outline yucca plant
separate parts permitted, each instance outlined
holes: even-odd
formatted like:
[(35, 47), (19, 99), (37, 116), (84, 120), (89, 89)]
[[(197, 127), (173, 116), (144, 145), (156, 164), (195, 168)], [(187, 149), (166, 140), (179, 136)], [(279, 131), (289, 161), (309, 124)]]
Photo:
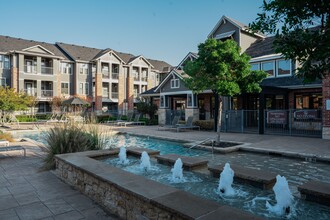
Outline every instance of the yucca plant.
[(97, 150), (104, 149), (106, 144), (106, 134), (98, 127), (100, 126), (92, 125), (86, 125), (85, 128), (85, 133), (89, 140), (90, 151), (91, 150)]

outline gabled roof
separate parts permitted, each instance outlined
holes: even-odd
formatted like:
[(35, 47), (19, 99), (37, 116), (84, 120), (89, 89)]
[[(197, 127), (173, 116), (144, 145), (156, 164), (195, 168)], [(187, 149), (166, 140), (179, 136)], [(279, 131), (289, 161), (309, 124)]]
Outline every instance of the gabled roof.
[(222, 16), (210, 33), (209, 32), (208, 38), (211, 38), (212, 36), (221, 25), (222, 23), (229, 22), (241, 30), (245, 31), (260, 37), (264, 38), (265, 36), (263, 34), (259, 33), (253, 33), (250, 31), (248, 26), (234, 19), (228, 17), (224, 15), (225, 16)]
[(184, 74), (184, 72), (180, 70), (174, 69), (162, 80), (162, 82), (156, 87), (155, 92), (156, 92), (172, 77), (174, 76), (172, 75), (175, 75), (180, 79), (182, 80), (183, 78), (190, 77), (188, 75)]
[(161, 72), (170, 72), (174, 67), (171, 65), (164, 61), (156, 60), (152, 59), (148, 59), (148, 60), (152, 65), (154, 68), (155, 69), (160, 71)]
[(143, 56), (141, 55), (133, 57), (130, 57), (132, 58), (128, 61), (127, 65), (128, 64), (139, 58), (141, 58), (148, 64), (153, 68), (154, 66), (149, 62), (150, 61)]
[(276, 37), (266, 37), (268, 38), (260, 39), (256, 41), (250, 45), (245, 52), (247, 54), (252, 57), (252, 58), (257, 57), (274, 54), (276, 53), (274, 48), (273, 45), (275, 38)]
[(72, 57), (73, 60), (78, 61), (76, 60), (85, 61), (89, 61), (93, 60), (96, 56), (100, 54), (103, 50), (99, 49), (82, 46), (72, 44), (60, 43), (58, 42), (55, 44), (59, 47), (71, 57)]
[[(39, 47), (42, 48), (50, 53), (50, 55), (58, 56), (59, 57), (68, 58), (66, 55), (53, 44), (42, 42), (17, 38), (6, 36), (1, 36), (0, 34), (0, 51), (3, 52), (19, 51), (23, 51), (30, 48), (31, 49), (35, 47)], [(32, 52), (35, 53), (37, 52)]]
[(115, 53), (120, 57), (121, 57), (122, 60), (127, 64), (132, 57), (136, 57), (132, 54), (120, 52), (114, 50)]
[(177, 68), (183, 65), (183, 63), (187, 61), (187, 59), (193, 57), (191, 58), (197, 59), (198, 58), (198, 54), (193, 52), (189, 52), (178, 65)]
[(120, 60), (120, 61), (125, 63), (122, 58), (115, 53), (116, 52), (109, 48), (107, 49), (105, 49), (100, 52), (100, 53), (95, 56), (93, 60), (95, 60), (99, 58), (100, 58), (106, 54), (111, 53)]

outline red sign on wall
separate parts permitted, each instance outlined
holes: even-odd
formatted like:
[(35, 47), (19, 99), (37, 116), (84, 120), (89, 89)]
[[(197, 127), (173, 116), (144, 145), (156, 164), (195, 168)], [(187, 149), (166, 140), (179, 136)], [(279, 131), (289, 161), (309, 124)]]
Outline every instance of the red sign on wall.
[(272, 124), (286, 124), (287, 122), (287, 111), (268, 111), (267, 114), (267, 123)]

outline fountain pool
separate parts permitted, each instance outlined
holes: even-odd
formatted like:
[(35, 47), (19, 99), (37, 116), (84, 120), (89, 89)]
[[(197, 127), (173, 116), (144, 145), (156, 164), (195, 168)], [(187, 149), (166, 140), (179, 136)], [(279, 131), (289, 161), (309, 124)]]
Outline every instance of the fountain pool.
[[(303, 202), (297, 199), (300, 195), (297, 189), (298, 186), (310, 180), (316, 180), (324, 182), (330, 182), (330, 165), (323, 163), (318, 163), (307, 161), (291, 159), (283, 157), (270, 156), (261, 154), (255, 154), (243, 152), (236, 152), (225, 155), (217, 154), (213, 155), (209, 152), (194, 149), (190, 150), (182, 146), (182, 143), (168, 141), (152, 138), (120, 134), (112, 137), (111, 142), (118, 146), (123, 146), (130, 147), (130, 146), (147, 148), (155, 150), (160, 150), (162, 154), (174, 153), (186, 156), (199, 156), (205, 159), (209, 160), (209, 164), (223, 164), (227, 162), (231, 164), (238, 164), (245, 167), (271, 171), (287, 178), (289, 184), (289, 188), (294, 198), (293, 202), (296, 214), (290, 217), (294, 219), (303, 216), (303, 218), (324, 219), (330, 219), (329, 207), (307, 202)], [(214, 200), (219, 201), (220, 203), (224, 202), (220, 195), (216, 193), (218, 188), (219, 179), (213, 178), (209, 179), (207, 183), (203, 181), (203, 189), (195, 185), (200, 185), (200, 180), (205, 177), (201, 174), (191, 174), (184, 171), (184, 184), (178, 183), (170, 183), (171, 176), (170, 171), (171, 167), (163, 166), (166, 171), (160, 175), (158, 170), (161, 165), (157, 164), (157, 167), (152, 161), (151, 166), (151, 171), (146, 173), (147, 177), (150, 173), (154, 173), (155, 177), (149, 177), (155, 180), (164, 178), (164, 183), (174, 185), (179, 188), (191, 188), (193, 194), (197, 193), (197, 188), (201, 192), (202, 196)], [(240, 200), (240, 207), (248, 211), (252, 212), (259, 207), (266, 211), (266, 200), (271, 206), (276, 204), (274, 192), (272, 190), (264, 191), (258, 189), (244, 190), (248, 186), (238, 185), (234, 183), (233, 188), (238, 192), (235, 200)], [(134, 164), (140, 164), (137, 159), (134, 163), (134, 158), (130, 158), (130, 163), (124, 169), (128, 171), (137, 173), (139, 175), (143, 175), (143, 171), (139, 173), (134, 171)], [(38, 134), (25, 136), (38, 141), (42, 140), (42, 135)], [(226, 198), (226, 204), (232, 205), (235, 199)], [(270, 213), (261, 211), (260, 216), (266, 216)], [(279, 218), (275, 214), (272, 218)], [(113, 165), (116, 166), (123, 166), (121, 165)]]

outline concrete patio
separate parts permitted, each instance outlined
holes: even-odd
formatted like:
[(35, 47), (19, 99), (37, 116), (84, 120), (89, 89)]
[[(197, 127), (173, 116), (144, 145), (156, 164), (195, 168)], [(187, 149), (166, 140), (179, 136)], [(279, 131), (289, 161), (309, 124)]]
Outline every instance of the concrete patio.
[(40, 148), (25, 142), (22, 146), (26, 148), (27, 154), (25, 158), (20, 151), (12, 151), (0, 154), (0, 219), (50, 219), (117, 219), (116, 217), (110, 216), (102, 210), (99, 206), (86, 196), (82, 194), (60, 180), (51, 171), (41, 171), (40, 168), (42, 167), (44, 154)]

